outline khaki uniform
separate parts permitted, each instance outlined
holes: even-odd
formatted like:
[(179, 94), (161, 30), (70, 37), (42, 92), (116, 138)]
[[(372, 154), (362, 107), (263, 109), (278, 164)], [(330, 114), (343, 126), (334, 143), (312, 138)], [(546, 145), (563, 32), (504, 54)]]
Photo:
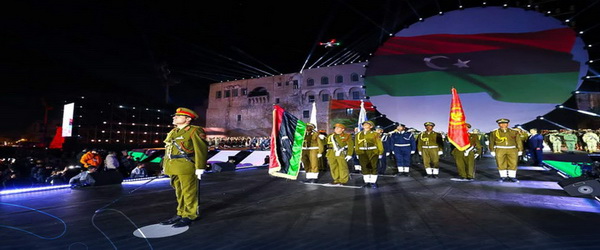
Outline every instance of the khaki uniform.
[(316, 131), (305, 132), (304, 140), (302, 148), (302, 155), (301, 160), (305, 170), (307, 179), (318, 179), (320, 158), (319, 160), (318, 154), (321, 154), (324, 150), (324, 146), (321, 139), (319, 137), (320, 134)]
[(327, 160), (329, 164), (330, 172), (334, 183), (345, 184), (349, 181), (349, 174), (348, 165), (346, 160), (346, 156), (352, 156), (354, 152), (354, 142), (351, 135), (346, 133), (337, 134), (333, 133), (326, 138), (327, 151), (326, 154)]
[(439, 173), (439, 156), (440, 152), (443, 152), (443, 139), (441, 134), (437, 132), (433, 131), (430, 132), (424, 131), (419, 134), (417, 138), (417, 149), (419, 153), (423, 159), (423, 164), (428, 176), (432, 175), (436, 177)]
[(474, 179), (475, 173), (475, 154), (481, 154), (482, 150), (482, 146), (480, 142), (479, 135), (474, 133), (469, 133), (470, 147), (463, 151), (459, 150), (456, 148), (453, 149), (452, 154), (455, 160), (456, 165), (459, 176), (466, 179)]
[(495, 152), (496, 156), (495, 155), (498, 170), (501, 178), (507, 178), (505, 177), (515, 178), (517, 169), (518, 157), (518, 152), (523, 150), (523, 145), (518, 132), (515, 130), (508, 128), (504, 130), (499, 128), (489, 133), (489, 146), (490, 152)]
[(360, 131), (355, 136), (355, 151), (361, 166), (361, 170), (365, 183), (376, 183), (377, 177), (377, 165), (380, 155), (383, 154), (384, 150), (382, 142), (378, 133), (374, 131)]
[(549, 139), (552, 145), (552, 151), (555, 153), (560, 153), (561, 151), (562, 144), (562, 140), (561, 136), (557, 133), (553, 133), (549, 135)]
[(596, 151), (598, 142), (600, 141), (600, 139), (598, 135), (596, 133), (589, 131), (590, 132), (586, 132), (583, 136), (582, 139), (586, 144), (586, 148), (587, 152), (592, 153)]
[(195, 174), (195, 169), (205, 169), (206, 167), (208, 152), (207, 144), (205, 140), (206, 136), (203, 128), (195, 125), (189, 125), (181, 129), (175, 128), (170, 131), (164, 141), (166, 143), (165, 150), (165, 156), (163, 160), (163, 164), (164, 174), (169, 175), (171, 185), (175, 190), (178, 205), (177, 210), (177, 215), (194, 220), (198, 215), (198, 180)]

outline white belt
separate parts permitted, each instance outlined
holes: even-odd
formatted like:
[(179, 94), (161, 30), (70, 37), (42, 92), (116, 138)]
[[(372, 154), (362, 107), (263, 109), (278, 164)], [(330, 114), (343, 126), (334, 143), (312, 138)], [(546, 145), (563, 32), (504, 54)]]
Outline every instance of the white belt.
[(301, 149), (306, 150), (310, 150), (319, 149), (319, 147), (304, 147)]
[(507, 149), (516, 148), (516, 146), (494, 146), (494, 148), (500, 148)]
[(438, 146), (422, 146), (422, 148), (438, 148)]
[(374, 146), (372, 147), (359, 147), (360, 150), (373, 150), (378, 148)]
[(402, 147), (409, 146), (411, 145), (409, 144), (394, 144), (394, 146)]

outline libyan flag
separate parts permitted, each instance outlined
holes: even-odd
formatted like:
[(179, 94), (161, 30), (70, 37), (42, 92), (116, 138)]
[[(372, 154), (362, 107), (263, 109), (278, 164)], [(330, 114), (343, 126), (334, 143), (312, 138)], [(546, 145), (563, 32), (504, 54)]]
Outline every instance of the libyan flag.
[[(445, 34), (437, 34), (408, 37), (393, 37), (377, 50), (367, 69), (365, 81), (367, 95), (411, 96), (444, 95), (451, 86), (461, 89), (461, 93), (488, 93), (493, 99), (506, 102), (529, 103), (562, 103), (571, 96), (571, 91), (576, 90), (579, 80), (580, 62), (574, 61), (571, 53), (577, 37), (571, 28), (560, 28), (534, 32), (520, 33)], [(531, 94), (543, 91), (543, 94)]]
[(449, 142), (453, 144), (458, 150), (463, 151), (470, 147), (470, 143), (469, 136), (466, 125), (466, 119), (462, 104), (455, 88), (451, 88), (452, 96), (450, 111), (449, 119), (448, 132), (448, 138)]
[(305, 123), (286, 111), (278, 105), (274, 105), (273, 116), (273, 126), (271, 136), (271, 145), (269, 169), (269, 174), (275, 176), (295, 180), (298, 175), (300, 167), (302, 147), (306, 127)]

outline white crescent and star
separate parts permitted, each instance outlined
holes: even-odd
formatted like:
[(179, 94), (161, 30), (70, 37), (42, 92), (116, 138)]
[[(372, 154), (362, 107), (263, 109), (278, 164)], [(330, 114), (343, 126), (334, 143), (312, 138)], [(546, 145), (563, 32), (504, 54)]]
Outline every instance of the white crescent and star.
[[(434, 69), (441, 70), (445, 70), (449, 68), (447, 67), (442, 67), (437, 65), (432, 62), (434, 59), (438, 59), (442, 58), (445, 59), (449, 59), (448, 57), (444, 56), (434, 56), (430, 57), (427, 57), (423, 59), (426, 65), (427, 66)], [(454, 65), (459, 68), (469, 68), (469, 65), (466, 65), (471, 61), (469, 60), (462, 61), (461, 59), (457, 59), (457, 62), (452, 65)]]

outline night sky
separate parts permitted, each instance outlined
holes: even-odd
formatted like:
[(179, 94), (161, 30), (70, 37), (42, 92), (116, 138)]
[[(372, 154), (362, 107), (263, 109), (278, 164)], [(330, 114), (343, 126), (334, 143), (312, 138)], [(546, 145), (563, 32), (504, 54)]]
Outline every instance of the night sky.
[[(43, 120), (44, 103), (53, 107), (51, 114), (59, 113), (65, 100), (92, 92), (100, 93), (110, 98), (140, 99), (150, 103), (165, 104), (164, 82), (172, 82), (170, 104), (177, 106), (199, 106), (206, 100), (209, 83), (274, 74), (298, 72), (308, 59), (309, 66), (319, 58), (340, 58), (342, 49), (353, 51), (365, 59), (391, 34), (421, 18), (434, 15), (440, 10), (455, 10), (459, 2), (468, 7), (481, 6), (481, 1), (433, 1), (342, 0), (278, 1), (223, 0), (213, 1), (15, 1), (4, 5), (0, 14), (2, 28), (0, 76), (0, 136), (20, 136), (34, 120)], [(333, 49), (325, 49), (317, 43), (337, 38), (343, 44)], [(562, 1), (556, 1), (541, 8), (555, 9)], [(507, 2), (514, 6), (517, 1), (488, 1), (490, 5)], [(580, 1), (582, 8), (599, 1)]]

